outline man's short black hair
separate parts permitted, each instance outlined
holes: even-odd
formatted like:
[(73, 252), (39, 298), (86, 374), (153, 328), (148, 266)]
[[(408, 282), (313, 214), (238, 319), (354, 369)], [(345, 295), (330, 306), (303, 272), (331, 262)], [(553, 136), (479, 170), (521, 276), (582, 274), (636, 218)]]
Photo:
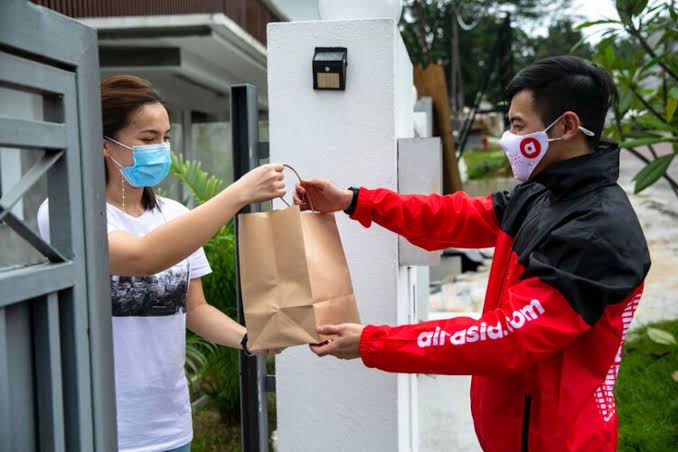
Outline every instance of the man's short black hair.
[(508, 102), (520, 91), (529, 90), (533, 93), (535, 107), (545, 126), (553, 122), (566, 111), (574, 111), (579, 117), (582, 125), (596, 135), (592, 137), (585, 136), (592, 150), (600, 140), (608, 108), (617, 102), (617, 90), (610, 76), (606, 71), (587, 63), (579, 57), (566, 55), (541, 59), (521, 70), (506, 87), (505, 95)]

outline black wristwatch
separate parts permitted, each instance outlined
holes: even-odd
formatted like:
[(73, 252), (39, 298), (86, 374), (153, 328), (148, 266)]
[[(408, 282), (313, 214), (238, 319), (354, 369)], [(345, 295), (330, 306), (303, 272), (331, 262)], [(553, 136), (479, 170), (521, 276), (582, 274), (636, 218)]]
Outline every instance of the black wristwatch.
[(355, 212), (357, 205), (359, 194), (360, 188), (350, 187), (347, 189), (353, 191), (353, 196), (350, 204), (348, 208), (344, 210), (345, 213), (350, 216)]
[(253, 354), (248, 350), (247, 346), (248, 336), (246, 332), (242, 339), (240, 344), (241, 344), (242, 351), (248, 356), (253, 356)]

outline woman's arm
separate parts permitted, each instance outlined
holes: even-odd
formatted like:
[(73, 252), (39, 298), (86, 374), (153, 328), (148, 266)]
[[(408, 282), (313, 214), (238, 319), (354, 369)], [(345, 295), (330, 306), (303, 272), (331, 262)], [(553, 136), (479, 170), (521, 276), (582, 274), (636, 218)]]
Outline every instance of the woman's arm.
[(209, 341), (218, 344), (233, 348), (240, 349), (242, 339), (247, 329), (214, 307), (208, 304), (204, 295), (201, 279), (197, 278), (190, 281), (187, 297), (187, 328)]
[[(195, 278), (190, 282), (187, 297), (187, 328), (210, 342), (237, 349), (242, 349), (241, 345), (242, 339), (246, 332), (245, 328), (222, 312), (207, 303), (200, 278)], [(263, 356), (271, 356), (281, 352), (282, 349), (260, 350), (252, 353)]]
[(213, 198), (189, 212), (157, 228), (147, 235), (138, 237), (123, 231), (113, 231), (108, 236), (110, 273), (125, 276), (138, 275), (152, 275), (172, 266), (189, 256), (216, 234), (240, 209), (249, 204), (266, 201), (285, 195), (283, 164), (270, 164), (254, 169)]

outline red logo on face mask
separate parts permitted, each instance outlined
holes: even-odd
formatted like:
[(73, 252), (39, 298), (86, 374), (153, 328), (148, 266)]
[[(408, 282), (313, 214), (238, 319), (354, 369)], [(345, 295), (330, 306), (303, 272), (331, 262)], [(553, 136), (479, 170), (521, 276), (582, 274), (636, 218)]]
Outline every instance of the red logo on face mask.
[(527, 158), (532, 159), (536, 157), (540, 154), (541, 150), (541, 144), (537, 139), (532, 137), (524, 138), (520, 143), (520, 153)]

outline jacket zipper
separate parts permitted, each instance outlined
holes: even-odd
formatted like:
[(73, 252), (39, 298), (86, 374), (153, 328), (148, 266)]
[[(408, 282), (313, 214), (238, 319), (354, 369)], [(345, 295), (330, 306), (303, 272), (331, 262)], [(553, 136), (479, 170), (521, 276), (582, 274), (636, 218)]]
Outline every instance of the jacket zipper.
[(525, 397), (523, 422), (522, 433), (522, 443), (521, 452), (528, 452), (529, 448), (528, 446), (529, 434), (530, 419), (531, 409), (531, 402), (532, 400), (530, 395), (526, 395)]

